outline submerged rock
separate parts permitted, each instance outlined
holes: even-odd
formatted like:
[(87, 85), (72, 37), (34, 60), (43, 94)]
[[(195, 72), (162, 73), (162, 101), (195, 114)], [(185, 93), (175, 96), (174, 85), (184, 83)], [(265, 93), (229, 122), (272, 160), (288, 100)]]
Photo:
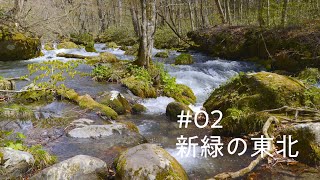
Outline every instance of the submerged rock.
[(18, 178), (22, 176), (33, 166), (35, 162), (34, 158), (30, 153), (16, 150), (9, 148), (0, 148), (0, 153), (4, 162), (5, 163), (1, 164), (1, 168), (3, 172), (0, 173), (0, 178)]
[(2, 25), (0, 27), (0, 61), (24, 60), (25, 60), (40, 56), (41, 50), (41, 44), (40, 39), (29, 33), (21, 31), (19, 31), (15, 28), (10, 28), (6, 26)]
[(118, 62), (118, 61), (117, 57), (113, 54), (108, 52), (105, 52), (101, 53), (99, 54), (101, 55), (93, 57), (89, 57), (88, 56), (87, 61), (89, 64), (104, 63), (113, 63)]
[(131, 179), (176, 179), (182, 180), (189, 179), (185, 171), (182, 167), (170, 154), (160, 147), (154, 144), (142, 144), (129, 149), (121, 154), (118, 158), (115, 163), (117, 172), (117, 174), (120, 178), (124, 180)]
[(178, 119), (178, 117), (177, 116), (181, 114), (181, 111), (185, 111), (183, 112), (187, 113), (187, 111), (190, 111), (190, 115), (192, 115), (193, 112), (192, 111), (189, 107), (182, 103), (178, 102), (172, 102), (168, 104), (166, 108), (166, 116), (167, 116), (173, 121), (177, 121)]
[(89, 156), (83, 155), (78, 155), (71, 158), (54, 165), (43, 170), (39, 173), (30, 178), (33, 180), (42, 179), (51, 180), (64, 179), (68, 179), (87, 180), (85, 179), (96, 180), (106, 178), (107, 166), (105, 162), (97, 158)]
[(110, 124), (106, 125), (90, 125), (78, 128), (72, 129), (72, 130), (68, 132), (68, 136), (75, 138), (102, 138), (110, 136), (114, 134), (121, 134), (124, 129), (126, 128), (125, 125), (121, 124)]
[(58, 53), (57, 56), (58, 57), (72, 58), (79, 59), (85, 59), (89, 57), (87, 56), (86, 56), (75, 54), (60, 53)]
[(193, 64), (193, 59), (191, 55), (189, 54), (181, 53), (183, 54), (181, 54), (175, 58), (175, 65), (186, 65)]

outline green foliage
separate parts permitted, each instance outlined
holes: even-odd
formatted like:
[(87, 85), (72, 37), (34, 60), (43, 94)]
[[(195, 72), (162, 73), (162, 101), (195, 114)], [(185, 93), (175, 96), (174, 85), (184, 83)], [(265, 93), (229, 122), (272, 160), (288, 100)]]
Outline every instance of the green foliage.
[(191, 55), (189, 54), (181, 53), (183, 54), (181, 54), (175, 58), (175, 64), (178, 65), (186, 65), (193, 64), (193, 59)]
[(81, 33), (83, 34), (79, 33), (81, 34), (72, 34), (70, 35), (71, 39), (71, 41), (79, 45), (83, 45), (85, 46), (91, 43), (91, 44), (93, 43), (94, 45), (94, 40), (93, 35), (92, 35), (88, 33)]
[[(17, 150), (29, 152), (31, 154), (32, 154), (35, 160), (35, 167), (38, 169), (42, 169), (50, 165), (54, 164), (57, 160), (56, 156), (52, 156), (46, 151), (45, 151), (41, 145), (34, 145), (30, 147), (26, 146), (24, 143), (25, 135), (19, 132), (15, 133), (12, 131), (8, 131), (0, 130), (0, 147), (8, 147)], [(2, 157), (0, 155), (1, 159), (1, 163), (3, 161)]]
[(166, 58), (170, 57), (169, 56), (169, 55), (168, 51), (161, 51), (163, 52), (159, 52), (155, 54), (155, 57)]
[(109, 48), (113, 48), (112, 49), (118, 48), (118, 45), (114, 42), (110, 42), (105, 45)]
[(318, 68), (308, 68), (304, 70), (299, 73), (298, 78), (310, 84), (315, 84), (319, 82), (320, 80), (320, 72)]
[(57, 60), (53, 60), (51, 61), (46, 61), (41, 63), (31, 64), (28, 65), (29, 77), (36, 75), (33, 79), (33, 84), (41, 88), (50, 88), (55, 89), (59, 87), (61, 88), (65, 88), (65, 86), (62, 82), (68, 77), (73, 78), (77, 75), (85, 75), (76, 70), (76, 69), (82, 61), (76, 60), (69, 61), (67, 62), (62, 62)]

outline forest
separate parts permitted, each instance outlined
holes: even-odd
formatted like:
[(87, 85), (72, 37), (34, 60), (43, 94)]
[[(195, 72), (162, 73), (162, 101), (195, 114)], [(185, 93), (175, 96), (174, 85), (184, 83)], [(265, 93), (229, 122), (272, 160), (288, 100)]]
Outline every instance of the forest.
[(148, 179), (153, 180), (172, 179), (176, 180), (201, 179), (320, 179), (320, 21), (320, 0), (21, 0), (0, 0), (0, 179), (46, 179), (50, 180), (71, 179)]

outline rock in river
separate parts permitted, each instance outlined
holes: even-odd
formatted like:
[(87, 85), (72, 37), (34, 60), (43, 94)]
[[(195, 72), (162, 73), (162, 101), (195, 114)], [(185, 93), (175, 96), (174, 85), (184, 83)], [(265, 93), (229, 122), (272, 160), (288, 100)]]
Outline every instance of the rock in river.
[(142, 144), (129, 149), (121, 154), (115, 162), (117, 173), (121, 179), (125, 180), (130, 179), (138, 180), (141, 179), (151, 179), (149, 180), (158, 179), (177, 179), (181, 180), (188, 179), (188, 177), (185, 171), (182, 167), (170, 154), (160, 147), (154, 144)]
[(124, 129), (125, 129), (125, 125), (121, 124), (110, 124), (106, 125), (90, 125), (79, 128), (76, 128), (68, 132), (68, 134), (70, 137), (77, 138), (101, 138), (110, 136), (116, 133), (121, 134)]
[[(4, 172), (0, 174), (0, 179), (5, 178), (17, 178), (21, 176), (30, 169), (33, 165), (35, 161), (33, 157), (30, 153), (25, 152), (16, 150), (9, 148), (1, 148), (0, 150), (0, 154), (4, 155), (3, 156), (2, 159), (6, 161), (1, 165), (1, 168)], [(1, 177), (3, 173), (4, 177)]]
[(81, 180), (87, 180), (85, 179), (96, 180), (101, 179), (105, 177), (106, 168), (107, 166), (105, 162), (97, 158), (89, 156), (83, 155), (78, 155), (76, 156), (71, 158), (54, 165), (43, 170), (39, 173), (30, 178), (33, 180), (43, 179), (50, 180), (57, 180), (61, 179), (76, 180), (74, 179)]

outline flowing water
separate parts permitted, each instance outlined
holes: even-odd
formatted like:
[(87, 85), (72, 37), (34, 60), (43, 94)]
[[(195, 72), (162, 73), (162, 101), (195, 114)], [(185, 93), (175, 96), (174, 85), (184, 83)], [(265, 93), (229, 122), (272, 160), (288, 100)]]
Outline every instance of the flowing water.
[[(248, 153), (240, 157), (228, 155), (224, 150), (224, 157), (212, 158), (205, 158), (201, 157), (201, 149), (196, 147), (196, 157), (187, 157), (181, 158), (178, 154), (176, 147), (177, 137), (183, 135), (187, 137), (196, 136), (200, 138), (211, 134), (211, 129), (199, 129), (192, 125), (187, 129), (179, 129), (177, 122), (173, 122), (167, 119), (165, 115), (165, 110), (167, 105), (174, 100), (167, 97), (160, 97), (153, 99), (142, 99), (135, 97), (123, 87), (118, 84), (113, 84), (99, 83), (91, 80), (90, 77), (79, 77), (65, 82), (66, 86), (74, 89), (81, 94), (87, 93), (94, 97), (104, 91), (111, 91), (115, 90), (134, 98), (148, 108), (146, 114), (125, 117), (126, 119), (135, 123), (138, 127), (142, 135), (146, 138), (148, 142), (158, 144), (164, 148), (181, 163), (186, 170), (191, 179), (201, 179), (211, 177), (219, 172), (230, 171), (235, 171), (247, 165), (252, 159)], [(176, 77), (177, 82), (191, 87), (197, 97), (197, 103), (190, 107), (195, 110), (199, 109), (213, 90), (241, 71), (245, 72), (258, 70), (254, 65), (246, 62), (228, 61), (218, 59), (214, 59), (197, 52), (191, 52), (196, 62), (191, 65), (183, 65), (175, 66), (168, 64), (180, 53), (176, 52), (171, 52), (168, 59), (154, 58), (155, 60), (166, 63), (165, 67), (172, 76)], [(70, 49), (72, 50), (60, 49), (62, 50), (44, 51), (45, 56), (29, 60), (9, 62), (0, 62), (0, 75), (6, 77), (18, 77), (27, 74), (27, 65), (31, 63), (36, 63), (53, 59), (57, 59), (63, 61), (67, 61), (71, 59), (56, 57), (57, 53), (63, 52), (88, 56), (97, 56), (99, 53), (89, 53), (82, 49)], [(96, 153), (103, 150), (103, 143), (99, 142), (99, 145), (95, 145), (81, 141), (70, 144), (70, 139), (63, 138), (52, 145), (50, 150), (56, 154), (62, 160), (80, 153), (99, 156), (97, 157), (105, 160), (106, 153)], [(131, 60), (135, 57), (124, 55), (124, 51), (117, 49), (106, 49), (104, 44), (96, 44), (95, 46), (98, 52), (110, 52), (116, 55), (120, 59), (127, 59)], [(72, 110), (73, 106), (54, 102), (56, 104), (51, 104), (43, 108), (59, 115), (59, 111)], [(78, 69), (85, 72), (90, 72), (93, 68), (83, 65)], [(17, 82), (17, 89), (21, 88), (27, 84), (27, 82)], [(91, 117), (95, 114), (89, 114), (87, 118), (99, 119)], [(87, 143), (86, 146), (80, 149), (82, 143)], [(162, 50), (154, 50), (154, 53)], [(99, 148), (94, 150), (93, 146)], [(59, 116), (63, 116), (62, 112)]]

